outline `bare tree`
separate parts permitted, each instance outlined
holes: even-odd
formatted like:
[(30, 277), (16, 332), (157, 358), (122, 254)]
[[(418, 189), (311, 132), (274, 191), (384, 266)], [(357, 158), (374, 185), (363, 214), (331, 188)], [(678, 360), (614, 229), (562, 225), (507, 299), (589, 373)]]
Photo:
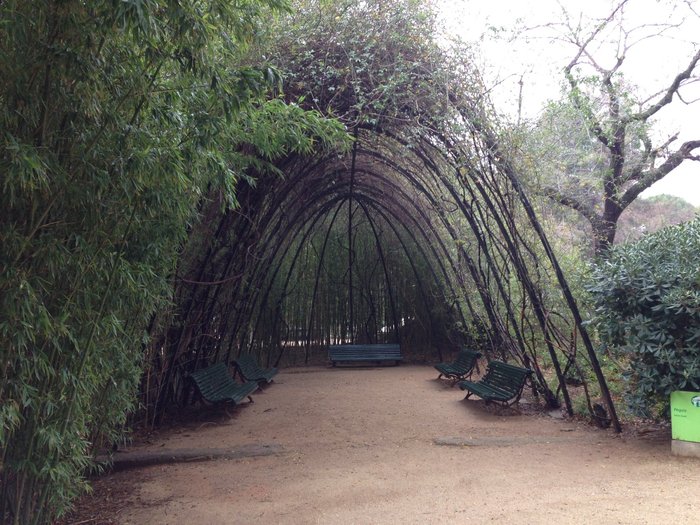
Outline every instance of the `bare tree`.
[[(623, 65), (637, 45), (652, 38), (669, 36), (690, 18), (697, 21), (699, 15), (693, 10), (692, 3), (678, 2), (676, 7), (685, 9), (685, 18), (679, 21), (629, 26), (626, 10), (634, 4), (629, 0), (620, 0), (606, 18), (597, 21), (592, 29), (583, 30), (580, 19), (574, 23), (562, 7), (564, 23), (556, 25), (561, 31), (559, 38), (574, 48), (574, 55), (564, 68), (568, 99), (580, 116), (580, 121), (591, 138), (598, 143), (603, 161), (595, 167), (595, 195), (584, 198), (551, 180), (545, 185), (544, 192), (551, 199), (576, 211), (591, 224), (596, 255), (605, 254), (614, 241), (618, 220), (625, 209), (645, 190), (688, 160), (700, 161), (700, 138), (679, 142), (679, 132), (674, 133), (655, 144), (650, 133), (654, 117), (670, 104), (690, 104), (698, 100), (685, 100), (684, 94), (690, 84), (699, 80), (700, 46), (695, 42), (684, 67), (674, 75), (659, 92), (642, 99), (639, 90), (629, 83), (624, 76)], [(649, 63), (650, 71), (656, 66)], [(569, 174), (559, 173), (563, 178)]]

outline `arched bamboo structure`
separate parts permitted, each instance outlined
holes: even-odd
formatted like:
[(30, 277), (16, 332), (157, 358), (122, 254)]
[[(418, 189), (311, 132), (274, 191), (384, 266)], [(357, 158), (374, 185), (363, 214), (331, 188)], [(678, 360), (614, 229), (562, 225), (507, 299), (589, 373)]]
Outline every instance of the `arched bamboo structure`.
[[(215, 196), (202, 205), (203, 222), (194, 228), (176, 277), (174, 313), (154, 323), (151, 382), (145, 385), (150, 411), (157, 416), (170, 402), (181, 402), (183, 391), (180, 377), (206, 362), (232, 359), (242, 352), (254, 352), (265, 364), (297, 364), (323, 361), (327, 344), (337, 341), (401, 342), (410, 359), (442, 360), (443, 352), (464, 344), (477, 345), (490, 356), (517, 361), (535, 370), (534, 390), (549, 406), (558, 407), (560, 394), (568, 414), (574, 413), (565, 376), (582, 357), (593, 371), (615, 427), (620, 429), (615, 409), (573, 296), (520, 179), (506, 140), (499, 135), (478, 75), (466, 63), (433, 47), (409, 47), (399, 52), (413, 55), (410, 68), (395, 91), (377, 88), (379, 72), (358, 74), (347, 62), (350, 52), (326, 50), (325, 60), (335, 63), (336, 71), (355, 71), (343, 96), (323, 88), (311, 93), (314, 107), (326, 107), (345, 122), (353, 141), (348, 151), (321, 152), (312, 158), (292, 155), (276, 163), (279, 173), (256, 173), (256, 184), (239, 187), (237, 209), (225, 211)], [(288, 51), (287, 67), (296, 67), (292, 85), (314, 85)], [(577, 352), (575, 341), (582, 340), (586, 353)], [(361, 37), (354, 36), (350, 45), (363, 45)], [(288, 91), (290, 100), (303, 94)]]

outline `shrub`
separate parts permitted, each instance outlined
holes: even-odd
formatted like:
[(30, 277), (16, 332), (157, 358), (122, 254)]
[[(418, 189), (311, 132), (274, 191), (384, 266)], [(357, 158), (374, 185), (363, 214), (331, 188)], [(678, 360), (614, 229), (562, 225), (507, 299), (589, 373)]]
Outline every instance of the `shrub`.
[(595, 264), (587, 289), (592, 294), (595, 304), (595, 323), (601, 338), (614, 356), (627, 364), (624, 376), (627, 381), (626, 396), (633, 413), (647, 417), (668, 416), (669, 394), (675, 390), (700, 390), (700, 216), (688, 223), (668, 228), (647, 236), (635, 243), (613, 248), (608, 258)]

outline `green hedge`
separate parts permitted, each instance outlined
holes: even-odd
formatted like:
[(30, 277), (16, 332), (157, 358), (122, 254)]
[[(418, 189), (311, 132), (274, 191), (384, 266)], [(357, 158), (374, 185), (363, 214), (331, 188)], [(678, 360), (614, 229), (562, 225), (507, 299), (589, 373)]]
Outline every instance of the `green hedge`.
[(700, 216), (690, 222), (662, 230), (635, 243), (614, 248), (607, 259), (596, 264), (587, 288), (594, 298), (596, 310), (594, 322), (601, 338), (615, 357), (628, 365), (624, 375), (627, 381), (626, 393), (630, 408), (635, 414), (647, 417), (668, 417), (669, 394), (675, 390), (700, 390)]

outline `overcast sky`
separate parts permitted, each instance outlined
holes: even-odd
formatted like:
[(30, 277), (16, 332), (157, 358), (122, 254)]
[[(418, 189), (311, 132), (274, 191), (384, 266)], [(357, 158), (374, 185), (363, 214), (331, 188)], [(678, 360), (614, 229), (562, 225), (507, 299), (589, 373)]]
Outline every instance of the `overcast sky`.
[[(547, 100), (558, 97), (562, 80), (562, 69), (573, 56), (572, 48), (560, 42), (554, 43), (545, 35), (553, 35), (555, 30), (550, 28), (528, 31), (529, 38), (520, 38), (517, 42), (508, 42), (508, 34), (516, 27), (533, 27), (564, 21), (563, 7), (573, 21), (581, 20), (584, 25), (593, 19), (604, 17), (611, 11), (612, 0), (539, 0), (531, 2), (520, 0), (441, 0), (447, 28), (469, 40), (481, 39), (481, 68), (493, 88), (494, 101), (500, 111), (515, 117), (517, 113), (518, 79), (523, 78), (523, 113), (526, 118), (535, 118)], [(672, 78), (686, 66), (700, 41), (700, 15), (686, 17), (680, 27), (667, 32), (665, 36), (645, 39), (632, 48), (625, 59), (624, 70), (627, 79), (637, 85), (640, 92), (650, 96), (668, 86)], [(679, 141), (700, 138), (700, 84), (685, 89), (685, 99), (698, 99), (698, 103), (687, 105), (677, 101), (659, 113), (655, 127), (658, 143), (674, 133), (679, 132)], [(700, 162), (686, 161), (682, 166), (646, 191), (643, 196), (665, 193), (679, 196), (700, 207)], [(671, 21), (680, 22), (681, 11), (672, 9), (670, 0), (629, 0), (626, 11), (631, 27)], [(496, 32), (500, 38), (491, 38)], [(605, 53), (612, 58), (615, 53)], [(700, 4), (695, 8), (700, 13)]]

